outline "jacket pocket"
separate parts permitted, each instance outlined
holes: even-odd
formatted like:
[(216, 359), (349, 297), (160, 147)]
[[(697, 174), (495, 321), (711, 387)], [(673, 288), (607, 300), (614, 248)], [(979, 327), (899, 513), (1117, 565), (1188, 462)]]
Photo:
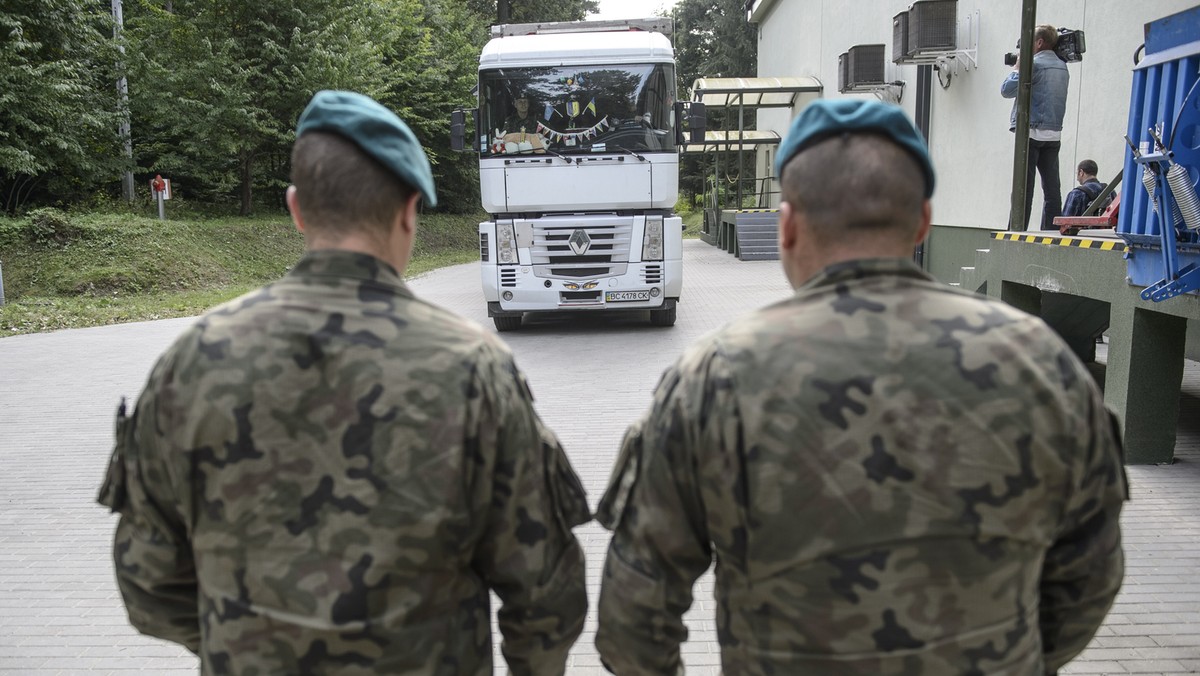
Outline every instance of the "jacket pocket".
[(638, 478), (643, 441), (640, 422), (629, 428), (625, 435), (613, 473), (606, 491), (599, 504), (596, 516), (598, 522), (608, 530), (615, 531), (619, 526)]
[(136, 414), (132, 417), (126, 417), (126, 403), (123, 397), (118, 408), (116, 417), (114, 446), (105, 476), (98, 495), (97, 500), (100, 504), (110, 508), (111, 512), (121, 512), (128, 503), (128, 480), (127, 457), (132, 450), (133, 436), (133, 424)]
[(545, 474), (555, 514), (561, 527), (566, 531), (590, 521), (592, 517), (586, 498), (586, 493), (579, 478), (573, 469), (560, 443), (554, 435), (543, 427), (541, 431), (541, 436), (545, 465)]

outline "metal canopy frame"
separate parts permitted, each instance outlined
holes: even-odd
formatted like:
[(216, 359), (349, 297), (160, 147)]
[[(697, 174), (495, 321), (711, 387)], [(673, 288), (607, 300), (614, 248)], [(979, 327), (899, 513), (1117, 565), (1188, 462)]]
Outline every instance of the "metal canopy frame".
[(731, 131), (721, 131), (706, 131), (703, 143), (695, 143), (685, 144), (682, 151), (689, 154), (696, 153), (716, 152), (734, 145), (743, 146), (777, 145), (782, 141), (781, 137), (777, 132), (771, 131), (747, 130), (740, 133)]
[(801, 94), (808, 93), (820, 94), (823, 90), (823, 85), (817, 78), (807, 77), (756, 77), (754, 78), (700, 78), (695, 81), (692, 88), (692, 101), (704, 103), (708, 106), (722, 107), (787, 108), (794, 107)]
[[(714, 152), (716, 156), (714, 163), (714, 179), (719, 187), (721, 155), (737, 147), (737, 205), (740, 210), (743, 199), (742, 182), (743, 166), (743, 151), (750, 147), (779, 143), (779, 136), (773, 132), (746, 131), (744, 117), (746, 109), (773, 108), (795, 108), (797, 104), (820, 98), (824, 86), (816, 77), (757, 77), (753, 78), (698, 78), (692, 86), (692, 101), (702, 103), (706, 106), (738, 110), (738, 126), (735, 137), (730, 136), (733, 132), (706, 132), (705, 140), (700, 149), (693, 150), (690, 144), (684, 146), (684, 152)], [(770, 134), (774, 137), (757, 137), (762, 133)], [(716, 197), (719, 203), (720, 193), (718, 189)], [(717, 204), (715, 208), (720, 210), (723, 205)]]

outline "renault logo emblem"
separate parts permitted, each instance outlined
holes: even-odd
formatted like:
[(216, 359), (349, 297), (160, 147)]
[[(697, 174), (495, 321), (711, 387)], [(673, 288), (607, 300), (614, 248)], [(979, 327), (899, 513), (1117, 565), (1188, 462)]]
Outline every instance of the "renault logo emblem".
[(581, 229), (576, 229), (571, 236), (568, 243), (572, 251), (577, 255), (583, 255), (589, 248), (591, 243), (591, 239), (585, 230)]

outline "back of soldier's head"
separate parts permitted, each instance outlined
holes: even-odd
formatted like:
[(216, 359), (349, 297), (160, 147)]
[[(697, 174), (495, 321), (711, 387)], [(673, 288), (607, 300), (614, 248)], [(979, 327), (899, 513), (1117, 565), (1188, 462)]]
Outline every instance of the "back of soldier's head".
[(424, 150), (410, 128), (394, 112), (367, 96), (352, 91), (319, 91), (300, 115), (292, 161), (292, 182), (296, 189), (296, 201), (308, 227), (322, 234), (336, 234), (357, 229), (388, 229), (414, 192), (419, 192), (428, 205), (436, 206), (436, 192), (430, 164)]
[(781, 183), (783, 199), (806, 219), (814, 236), (823, 241), (874, 234), (905, 236), (919, 229), (927, 182), (921, 168), (910, 153), (881, 134), (864, 132), (831, 136), (797, 154), (785, 165)]
[(360, 149), (356, 144), (337, 134), (317, 131), (306, 133), (297, 140), (293, 148), (291, 183), (296, 186), (296, 200), (308, 226), (324, 234), (343, 234), (357, 230), (386, 230), (415, 190)]
[(1078, 165), (1078, 170), (1082, 171), (1085, 175), (1094, 176), (1098, 174), (1098, 166), (1095, 161), (1088, 159), (1083, 159)]

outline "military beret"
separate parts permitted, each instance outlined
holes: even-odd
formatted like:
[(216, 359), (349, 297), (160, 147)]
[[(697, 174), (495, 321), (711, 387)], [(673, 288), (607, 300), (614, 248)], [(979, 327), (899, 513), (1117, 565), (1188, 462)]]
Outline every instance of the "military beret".
[(887, 137), (907, 151), (919, 165), (926, 179), (925, 198), (932, 197), (935, 181), (935, 174), (924, 139), (899, 107), (872, 100), (842, 98), (844, 99), (819, 99), (809, 104), (793, 122), (778, 150), (776, 162), (776, 175), (781, 178), (786, 164), (799, 152), (835, 135), (859, 132), (877, 133)]
[(420, 192), (428, 205), (435, 206), (437, 202), (434, 182), (429, 161), (422, 147), (409, 127), (394, 113), (369, 97), (354, 92), (325, 90), (317, 93), (300, 116), (296, 133), (298, 138), (311, 131), (321, 131), (337, 134), (351, 141), (407, 184)]

